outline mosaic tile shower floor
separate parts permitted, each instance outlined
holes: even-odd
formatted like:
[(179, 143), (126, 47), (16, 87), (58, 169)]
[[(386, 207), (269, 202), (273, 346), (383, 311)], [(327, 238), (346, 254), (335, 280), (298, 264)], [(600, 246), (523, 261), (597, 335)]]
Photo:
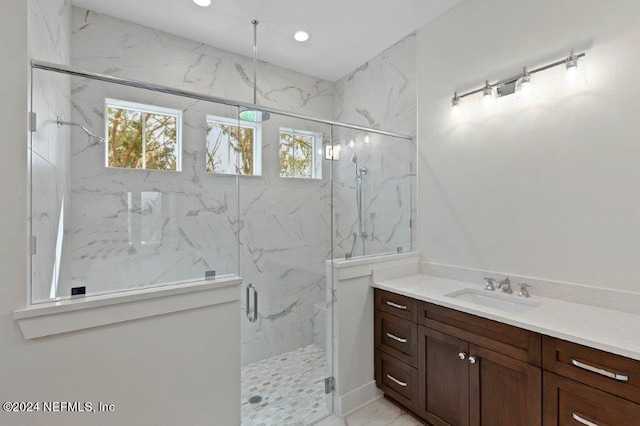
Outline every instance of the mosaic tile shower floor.
[[(242, 369), (242, 426), (303, 426), (327, 413), (324, 390), (324, 380), (326, 373), (326, 358), (324, 352), (314, 344), (306, 347), (292, 351), (248, 365)], [(249, 403), (249, 399), (257, 394), (263, 398), (261, 402), (256, 404)]]

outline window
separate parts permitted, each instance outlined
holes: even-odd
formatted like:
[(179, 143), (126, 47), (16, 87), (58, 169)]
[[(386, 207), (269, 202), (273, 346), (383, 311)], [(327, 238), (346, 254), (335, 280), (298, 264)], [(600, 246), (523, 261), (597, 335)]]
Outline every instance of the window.
[(260, 145), (261, 131), (261, 125), (257, 123), (246, 122), (222, 117), (207, 116), (206, 156), (206, 169), (207, 173), (253, 175), (261, 175), (261, 149)]
[(112, 167), (155, 170), (181, 171), (181, 135), (182, 111), (116, 100), (106, 99), (107, 154), (106, 167)]
[(322, 136), (320, 133), (298, 130), (281, 128), (279, 140), (280, 177), (303, 178), (310, 178), (321, 179), (321, 156), (316, 153), (322, 146)]

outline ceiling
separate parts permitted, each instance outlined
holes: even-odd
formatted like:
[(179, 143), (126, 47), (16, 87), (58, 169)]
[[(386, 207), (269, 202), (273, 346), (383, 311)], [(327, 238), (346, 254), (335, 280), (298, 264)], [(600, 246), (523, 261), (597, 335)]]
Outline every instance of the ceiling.
[[(71, 0), (74, 5), (109, 15), (247, 56), (253, 57), (253, 34), (252, 19), (258, 19), (258, 54), (259, 60), (331, 81), (338, 80), (407, 35), (443, 13), (462, 0), (216, 0), (212, 0), (211, 6), (203, 8), (196, 5), (190, 0)], [(294, 31), (304, 29), (311, 33), (311, 39), (303, 44), (293, 39)]]

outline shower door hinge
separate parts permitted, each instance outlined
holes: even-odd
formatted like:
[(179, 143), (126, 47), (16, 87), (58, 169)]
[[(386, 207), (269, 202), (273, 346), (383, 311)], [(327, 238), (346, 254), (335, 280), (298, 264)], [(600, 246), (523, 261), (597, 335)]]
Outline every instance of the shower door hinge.
[(36, 132), (37, 130), (37, 114), (34, 112), (29, 112), (28, 115), (28, 127), (30, 132)]
[(37, 251), (37, 239), (35, 236), (31, 236), (31, 242), (30, 246), (31, 256), (36, 255)]
[(325, 380), (325, 394), (328, 394), (334, 391), (335, 391), (335, 378), (333, 377), (327, 377)]

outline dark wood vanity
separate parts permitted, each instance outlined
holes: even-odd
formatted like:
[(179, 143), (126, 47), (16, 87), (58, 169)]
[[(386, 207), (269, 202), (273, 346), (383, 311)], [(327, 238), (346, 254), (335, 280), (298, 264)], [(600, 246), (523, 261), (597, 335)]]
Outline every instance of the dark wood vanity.
[(640, 362), (458, 311), (375, 288), (375, 378), (378, 387), (392, 400), (426, 423), (438, 426), (523, 426), (546, 425), (626, 426), (640, 425)]

